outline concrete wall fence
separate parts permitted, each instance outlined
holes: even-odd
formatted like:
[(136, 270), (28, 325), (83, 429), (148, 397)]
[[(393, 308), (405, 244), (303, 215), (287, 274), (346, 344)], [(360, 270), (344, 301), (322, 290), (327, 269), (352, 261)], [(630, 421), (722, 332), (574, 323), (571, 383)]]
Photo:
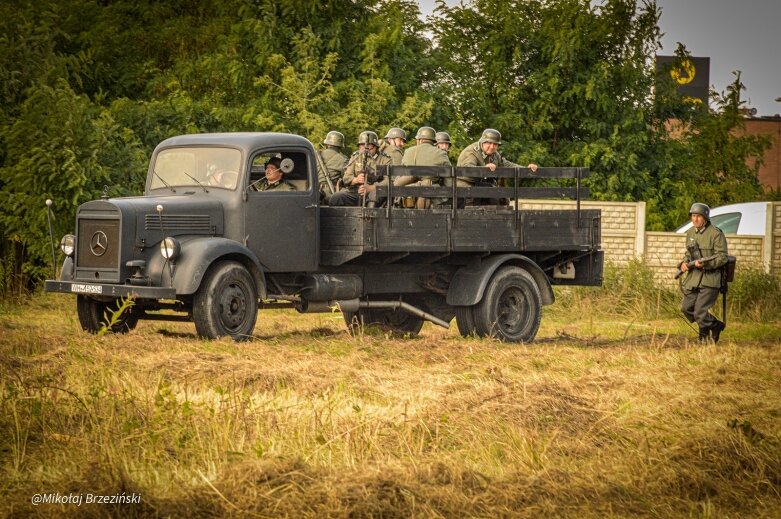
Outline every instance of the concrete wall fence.
[[(683, 258), (685, 243), (685, 235), (672, 232), (645, 232), (645, 216), (646, 206), (645, 202), (602, 202), (589, 201), (580, 203), (583, 209), (598, 208), (602, 210), (602, 248), (605, 252), (605, 260), (620, 265), (641, 257), (654, 272), (655, 277), (660, 284), (672, 286), (676, 284), (674, 276), (678, 262)], [(773, 202), (768, 213), (765, 236), (739, 236), (732, 234), (727, 235), (729, 254), (736, 257), (738, 271), (743, 268), (756, 268), (781, 277), (781, 202)], [(574, 201), (535, 200), (521, 200), (521, 208), (537, 210), (571, 209), (575, 207)]]

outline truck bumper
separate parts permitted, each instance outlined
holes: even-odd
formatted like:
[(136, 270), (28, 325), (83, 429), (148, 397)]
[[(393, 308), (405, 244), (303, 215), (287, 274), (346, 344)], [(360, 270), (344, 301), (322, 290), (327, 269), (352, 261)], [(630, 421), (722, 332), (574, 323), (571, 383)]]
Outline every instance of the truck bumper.
[(69, 293), (96, 296), (114, 297), (115, 298), (132, 296), (136, 298), (147, 299), (176, 299), (176, 290), (173, 288), (125, 285), (89, 283), (51, 280), (46, 280), (44, 288), (45, 292), (50, 292)]

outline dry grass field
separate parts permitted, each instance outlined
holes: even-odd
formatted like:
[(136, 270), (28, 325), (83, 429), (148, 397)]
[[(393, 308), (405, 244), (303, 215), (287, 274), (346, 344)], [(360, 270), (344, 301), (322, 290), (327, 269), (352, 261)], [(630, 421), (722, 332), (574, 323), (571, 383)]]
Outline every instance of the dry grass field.
[[(0, 443), (2, 478), (0, 517), (563, 517), (580, 518), (657, 517), (732, 518), (781, 517), (781, 322), (731, 324), (718, 346), (693, 343), (694, 334), (681, 319), (634, 319), (597, 312), (587, 304), (546, 310), (536, 343), (511, 346), (490, 340), (460, 338), (456, 332), (427, 324), (418, 338), (394, 338), (371, 328), (350, 337), (339, 314), (302, 315), (282, 310), (261, 312), (253, 342), (198, 340), (190, 323), (143, 322), (129, 335), (88, 336), (79, 329), (73, 297), (37, 296), (25, 305), (0, 308)], [(98, 494), (135, 502), (88, 504), (86, 500)], [(83, 504), (49, 501), (71, 497)]]

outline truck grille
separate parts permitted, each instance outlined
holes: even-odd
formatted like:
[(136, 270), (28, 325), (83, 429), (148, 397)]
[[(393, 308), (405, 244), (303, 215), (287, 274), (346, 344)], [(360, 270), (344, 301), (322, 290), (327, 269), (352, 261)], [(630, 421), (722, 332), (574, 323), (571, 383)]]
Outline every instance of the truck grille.
[(84, 218), (79, 220), (76, 265), (80, 268), (118, 269), (119, 248), (120, 244), (119, 235), (120, 224), (118, 219), (96, 219)]
[(147, 214), (145, 217), (145, 230), (150, 231), (180, 231), (197, 232), (199, 231), (209, 233), (211, 230), (210, 216), (201, 214), (195, 215), (180, 215), (176, 214), (168, 215), (162, 215), (162, 228), (161, 225), (161, 216), (156, 214)]

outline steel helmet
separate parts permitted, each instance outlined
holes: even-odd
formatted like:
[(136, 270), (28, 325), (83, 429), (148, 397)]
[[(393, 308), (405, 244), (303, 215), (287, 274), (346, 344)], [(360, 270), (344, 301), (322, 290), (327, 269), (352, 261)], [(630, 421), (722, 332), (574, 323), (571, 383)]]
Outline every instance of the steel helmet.
[(344, 145), (344, 135), (337, 131), (329, 131), (325, 138), (323, 142), (324, 145), (328, 145), (337, 147), (342, 148)]
[(698, 214), (703, 216), (706, 220), (710, 221), (709, 215), (710, 211), (709, 206), (703, 203), (693, 203), (691, 207), (689, 213), (689, 217), (693, 214)]
[(443, 131), (441, 132), (437, 132), (436, 135), (436, 142), (439, 143), (444, 143), (451, 144), (451, 139), (448, 133)]
[(384, 139), (395, 138), (400, 138), (406, 141), (407, 137), (406, 133), (402, 128), (394, 127), (389, 129)]
[(358, 144), (371, 144), (378, 145), (378, 137), (376, 133), (372, 131), (363, 131), (359, 136), (358, 140)]
[(416, 139), (434, 141), (436, 140), (436, 131), (431, 127), (426, 126), (419, 128), (415, 138)]
[(487, 142), (494, 143), (498, 145), (502, 145), (501, 138), (501, 133), (497, 130), (489, 128), (484, 130), (482, 134), (479, 143)]

